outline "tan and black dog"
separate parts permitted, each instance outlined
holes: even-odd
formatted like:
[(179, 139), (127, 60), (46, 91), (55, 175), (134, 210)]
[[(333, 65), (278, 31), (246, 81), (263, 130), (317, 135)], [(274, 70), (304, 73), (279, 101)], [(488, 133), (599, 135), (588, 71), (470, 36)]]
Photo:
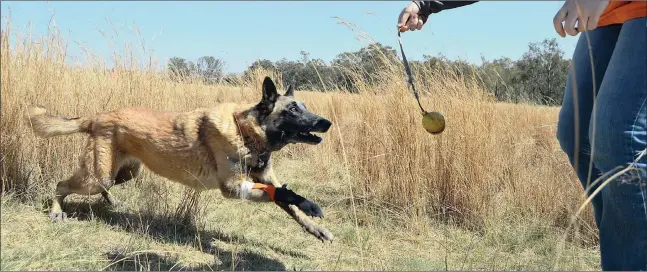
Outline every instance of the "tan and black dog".
[(138, 176), (143, 166), (159, 175), (197, 190), (219, 189), (226, 198), (241, 198), (259, 202), (274, 202), (296, 220), (305, 230), (323, 241), (332, 241), (332, 234), (324, 228), (314, 224), (307, 216), (323, 217), (323, 213), (317, 205), (279, 184), (273, 172), (271, 154), (292, 143), (319, 144), (323, 139), (311, 133), (316, 132), (326, 133), (332, 122), (309, 111), (303, 103), (294, 99), (294, 89), (291, 85), (284, 95), (279, 95), (271, 78), (267, 77), (263, 81), (261, 102), (254, 104), (244, 105), (232, 103), (223, 103), (211, 108), (202, 108), (182, 113), (161, 112), (142, 108), (125, 108), (88, 117), (66, 118), (48, 115), (42, 106), (29, 107), (27, 119), (35, 134), (42, 137), (49, 137), (82, 132), (89, 135), (84, 151), (80, 158), (80, 166), (70, 178), (58, 183), (50, 214), (53, 221), (67, 218), (62, 208), (65, 197), (70, 194), (92, 195), (101, 193), (109, 203), (116, 204), (108, 190), (114, 185), (126, 182)]

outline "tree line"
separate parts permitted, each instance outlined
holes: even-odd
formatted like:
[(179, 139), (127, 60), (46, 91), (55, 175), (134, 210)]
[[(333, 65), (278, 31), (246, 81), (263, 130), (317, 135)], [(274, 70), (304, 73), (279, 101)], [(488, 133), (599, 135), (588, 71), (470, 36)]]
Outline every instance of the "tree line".
[[(492, 60), (482, 59), (480, 66), (461, 60), (450, 60), (441, 55), (435, 56), (424, 55), (423, 60), (409, 62), (413, 71), (422, 69), (442, 75), (456, 75), (467, 80), (476, 80), (480, 86), (495, 96), (499, 101), (516, 102), (526, 102), (544, 105), (561, 105), (570, 60), (564, 58), (564, 53), (559, 47), (556, 39), (545, 39), (540, 42), (529, 43), (527, 50), (519, 60), (513, 60), (509, 58), (499, 58)], [(360, 85), (364, 86), (374, 84), (395, 72), (402, 73), (401, 61), (394, 48), (375, 43), (354, 52), (346, 52), (339, 54), (329, 63), (321, 59), (313, 58), (305, 51), (301, 51), (301, 59), (297, 60), (282, 59), (277, 61), (272, 61), (265, 59), (255, 61), (243, 74), (243, 80), (251, 75), (251, 71), (257, 68), (271, 69), (280, 72), (284, 81), (284, 86), (288, 83), (295, 83), (298, 90), (328, 91), (339, 89), (356, 92)], [(188, 78), (198, 79), (206, 84), (215, 84), (232, 81), (235, 76), (223, 73), (225, 62), (212, 56), (203, 56), (195, 62), (178, 57), (171, 58), (168, 64), (167, 70), (171, 78), (178, 81)]]

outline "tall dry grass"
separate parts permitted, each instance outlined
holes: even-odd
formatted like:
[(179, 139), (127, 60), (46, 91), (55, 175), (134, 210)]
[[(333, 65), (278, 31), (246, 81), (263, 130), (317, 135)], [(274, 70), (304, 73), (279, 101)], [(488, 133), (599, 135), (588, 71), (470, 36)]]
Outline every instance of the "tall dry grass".
[[(340, 202), (348, 204), (348, 215), (359, 224), (372, 224), (371, 218), (395, 219), (395, 223), (414, 230), (425, 230), (416, 223), (432, 218), (478, 230), (501, 224), (512, 226), (526, 222), (542, 222), (551, 227), (564, 227), (584, 198), (582, 190), (566, 158), (557, 145), (555, 130), (558, 108), (497, 103), (473, 80), (465, 80), (456, 75), (440, 74), (424, 70), (415, 70), (418, 88), (424, 91), (423, 103), (427, 109), (444, 112), (447, 122), (446, 132), (436, 136), (425, 133), (420, 123), (421, 117), (415, 101), (407, 87), (403, 68), (398, 62), (380, 72), (381, 81), (374, 85), (362, 84), (358, 95), (340, 91), (321, 93), (301, 92), (297, 94), (311, 110), (332, 120), (334, 126), (320, 146), (291, 146), (277, 155), (279, 160), (287, 158), (300, 160), (303, 166), (321, 174), (309, 178), (312, 186), (322, 190), (318, 197), (323, 203)], [(56, 182), (68, 177), (77, 165), (77, 155), (83, 145), (84, 134), (47, 139), (36, 138), (23, 120), (25, 107), (31, 104), (41, 104), (55, 114), (66, 116), (85, 116), (121, 107), (141, 106), (161, 110), (182, 111), (211, 106), (223, 101), (250, 102), (260, 99), (260, 80), (268, 73), (280, 82), (276, 73), (258, 70), (254, 79), (231, 85), (210, 86), (195, 82), (175, 83), (163, 74), (152, 56), (137, 59), (131, 54), (114, 54), (115, 74), (108, 73), (103, 61), (88, 52), (84, 63), (74, 66), (66, 62), (69, 43), (53, 27), (48, 35), (41, 37), (15, 32), (9, 21), (1, 36), (1, 147), (0, 174), (3, 192), (15, 193), (26, 201), (41, 201), (50, 197)], [(596, 239), (591, 212), (587, 210), (582, 219), (585, 239)], [(324, 191), (332, 187), (342, 193)]]

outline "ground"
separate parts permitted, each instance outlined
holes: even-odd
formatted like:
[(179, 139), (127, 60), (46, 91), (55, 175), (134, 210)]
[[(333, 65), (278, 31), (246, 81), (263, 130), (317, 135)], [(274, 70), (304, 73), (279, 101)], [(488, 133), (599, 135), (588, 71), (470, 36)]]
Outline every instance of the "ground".
[[(416, 226), (376, 220), (360, 220), (357, 227), (347, 204), (342, 200), (334, 201), (309, 188), (307, 178), (282, 174), (283, 179), (294, 180), (289, 185), (307, 196), (309, 195), (324, 208), (325, 218), (315, 220), (329, 229), (335, 236), (333, 243), (323, 243), (301, 230), (297, 224), (275, 205), (224, 199), (215, 191), (203, 194), (200, 203), (205, 204), (196, 220), (182, 221), (169, 213), (177, 199), (182, 195), (182, 188), (147, 172), (142, 178), (115, 188), (111, 191), (123, 202), (117, 208), (110, 207), (98, 196), (93, 197), (77, 196), (69, 198), (67, 206), (70, 217), (69, 221), (52, 223), (47, 216), (46, 205), (36, 206), (15, 196), (5, 196), (2, 200), (2, 270), (258, 270), (498, 270), (548, 270), (554, 265), (560, 238), (552, 229), (529, 223), (479, 233), (444, 224), (429, 222)], [(571, 246), (563, 251), (558, 269), (598, 270), (597, 250)], [(298, 168), (298, 162), (279, 163), (278, 169)]]

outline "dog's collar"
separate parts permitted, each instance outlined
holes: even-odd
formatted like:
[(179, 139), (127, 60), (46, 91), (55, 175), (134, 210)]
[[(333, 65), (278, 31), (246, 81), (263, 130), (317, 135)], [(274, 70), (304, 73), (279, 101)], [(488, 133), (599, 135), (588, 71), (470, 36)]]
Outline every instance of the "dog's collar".
[(257, 138), (243, 134), (242, 137), (243, 137), (244, 145), (253, 153), (259, 154), (259, 155), (267, 153), (269, 153), (269, 149), (265, 145), (259, 144)]

